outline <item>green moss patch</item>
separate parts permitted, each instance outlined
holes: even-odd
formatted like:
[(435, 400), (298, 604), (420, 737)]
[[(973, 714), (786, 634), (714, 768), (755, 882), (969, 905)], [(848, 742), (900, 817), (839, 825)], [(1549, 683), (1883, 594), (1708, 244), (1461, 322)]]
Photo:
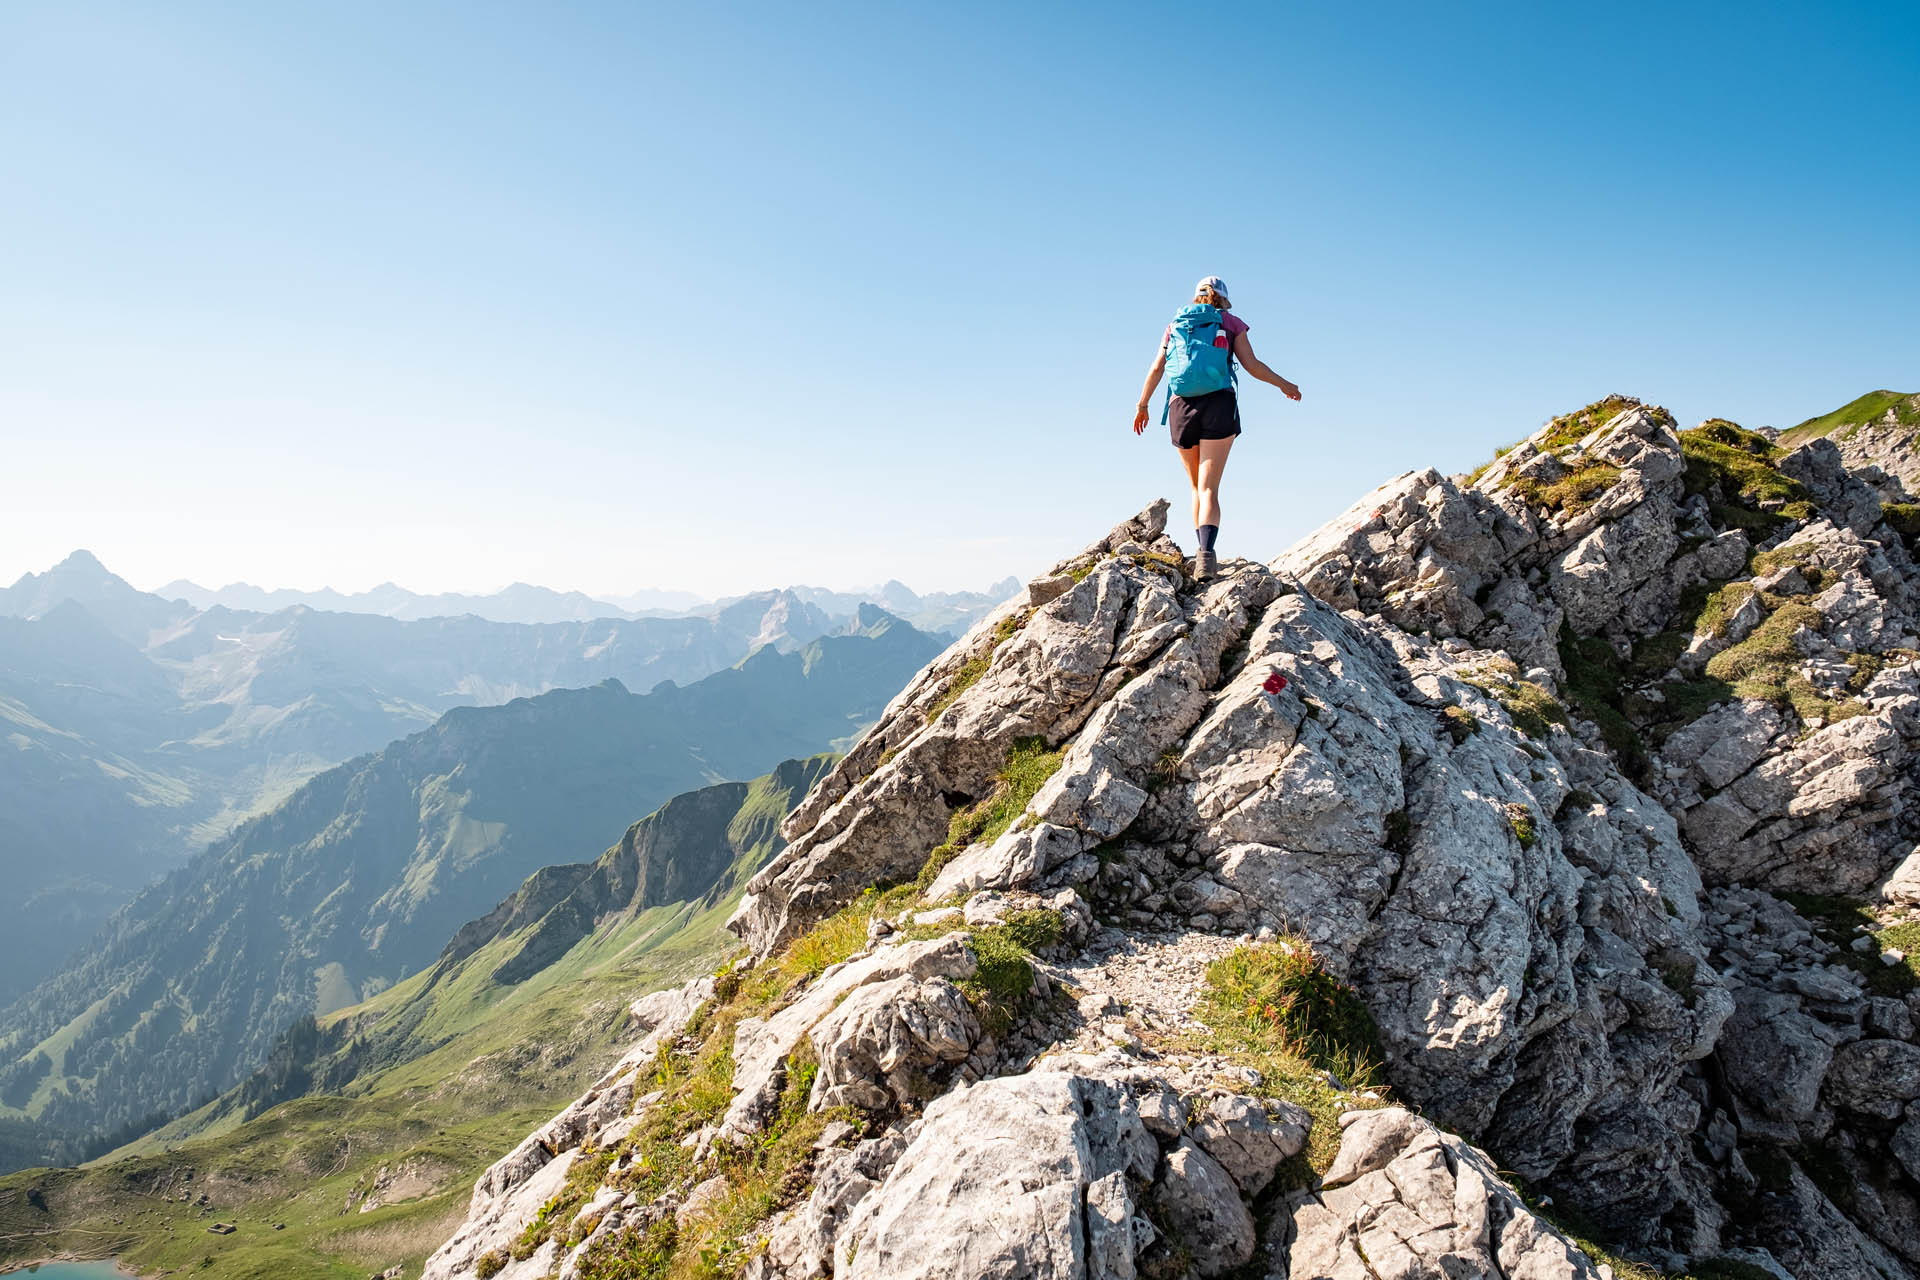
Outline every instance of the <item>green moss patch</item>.
[(1619, 658), (1605, 641), (1596, 637), (1581, 638), (1563, 621), (1557, 649), (1567, 676), (1566, 691), (1576, 711), (1599, 728), (1604, 740), (1624, 769), (1635, 779), (1645, 779), (1650, 764), (1644, 740), (1624, 712)]
[[(1535, 443), (1541, 451), (1563, 454), (1619, 414), (1639, 404), (1633, 397), (1610, 395), (1571, 413), (1551, 419)], [(1604, 485), (1597, 469), (1590, 474), (1580, 474), (1587, 469), (1577, 466), (1574, 472), (1550, 485), (1516, 477), (1512, 487), (1530, 502), (1557, 510), (1576, 510), (1587, 505)], [(1468, 474), (1467, 484), (1475, 484), (1499, 461), (1524, 442), (1496, 449), (1493, 458)], [(1672, 428), (1675, 424), (1671, 414), (1661, 406), (1645, 406), (1663, 425)], [(1597, 462), (1590, 464), (1594, 469), (1607, 466)]]
[(1013, 912), (1000, 924), (973, 931), (969, 938), (978, 966), (975, 976), (960, 985), (980, 1018), (983, 1029), (997, 1038), (1006, 1035), (1030, 999), (1033, 980), (1031, 955), (1058, 943), (1063, 935), (1063, 922), (1057, 913), (1043, 908)]
[(1508, 824), (1518, 843), (1524, 848), (1531, 848), (1536, 842), (1538, 837), (1536, 824), (1532, 812), (1525, 804), (1514, 802), (1507, 805), (1505, 811)]

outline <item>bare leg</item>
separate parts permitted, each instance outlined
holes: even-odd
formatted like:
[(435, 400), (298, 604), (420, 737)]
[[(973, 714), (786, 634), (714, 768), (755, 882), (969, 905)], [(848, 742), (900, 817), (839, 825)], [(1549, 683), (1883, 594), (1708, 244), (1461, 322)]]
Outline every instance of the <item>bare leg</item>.
[(1189, 463), (1189, 472), (1195, 487), (1195, 526), (1219, 524), (1221, 515), (1218, 495), (1219, 485), (1235, 438), (1201, 441), (1194, 452), (1197, 464)]
[(1200, 471), (1202, 454), (1199, 445), (1192, 448), (1177, 450), (1188, 477), (1192, 495), (1191, 505), (1194, 517), (1194, 528), (1201, 523), (1199, 516), (1201, 508), (1200, 489)]

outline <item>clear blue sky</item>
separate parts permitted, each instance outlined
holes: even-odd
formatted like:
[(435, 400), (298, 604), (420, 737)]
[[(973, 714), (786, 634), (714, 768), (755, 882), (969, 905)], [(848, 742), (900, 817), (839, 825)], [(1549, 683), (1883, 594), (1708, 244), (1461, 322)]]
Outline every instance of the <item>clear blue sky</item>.
[(1431, 5), (131, 4), (14, 1), (0, 24), (0, 582), (85, 545), (133, 581), (486, 590), (516, 579), (609, 593), (659, 585), (714, 593), (787, 582), (965, 587), (1038, 568), (1182, 481), (1160, 428), (1136, 441), (1126, 422), (1162, 326), (1201, 274), (1224, 275), (1259, 353), (1305, 389), (1300, 405), (1253, 384), (1225, 489), (1224, 553), (1269, 557), (1389, 475), (1421, 464), (1463, 470), (1552, 415), (1616, 390), (1663, 402), (1681, 416), (1786, 426), (1878, 387), (1920, 391), (1920, 7), (1910, 4)]

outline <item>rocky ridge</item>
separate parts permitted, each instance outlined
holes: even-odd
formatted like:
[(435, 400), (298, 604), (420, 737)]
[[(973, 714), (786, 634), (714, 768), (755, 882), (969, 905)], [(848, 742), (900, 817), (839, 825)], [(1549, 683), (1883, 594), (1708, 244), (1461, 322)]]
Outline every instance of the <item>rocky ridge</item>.
[(1909, 1277), (1920, 1262), (1920, 1001), (1903, 942), (1918, 944), (1920, 685), (1913, 551), (1886, 511), (1909, 501), (1895, 479), (1852, 471), (1825, 439), (1792, 450), (1718, 420), (1681, 433), (1664, 410), (1617, 396), (1550, 424), (1469, 478), (1418, 471), (1395, 479), (1269, 565), (1232, 561), (1209, 583), (1189, 580), (1158, 503), (1040, 578), (917, 676), (786, 821), (787, 848), (753, 880), (732, 925), (749, 950), (731, 970), (635, 1007), (649, 1035), (602, 1083), (486, 1174), (467, 1223), (428, 1263), (427, 1276), (1269, 1276), (1595, 1276), (1611, 1270), (1550, 1220), (1564, 1211), (1626, 1255), (1684, 1274)]

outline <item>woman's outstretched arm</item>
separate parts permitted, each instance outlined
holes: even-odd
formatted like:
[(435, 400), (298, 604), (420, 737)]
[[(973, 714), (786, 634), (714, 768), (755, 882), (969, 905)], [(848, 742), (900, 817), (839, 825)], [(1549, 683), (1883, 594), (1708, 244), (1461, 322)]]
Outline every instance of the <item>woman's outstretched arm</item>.
[(1245, 331), (1234, 337), (1234, 351), (1242, 366), (1255, 378), (1274, 385), (1290, 398), (1297, 401), (1302, 398), (1299, 387), (1278, 374), (1255, 356)]
[(1149, 417), (1149, 403), (1163, 375), (1166, 361), (1166, 352), (1164, 346), (1156, 356), (1145, 381), (1136, 410), (1133, 426), (1136, 435), (1143, 433)]

